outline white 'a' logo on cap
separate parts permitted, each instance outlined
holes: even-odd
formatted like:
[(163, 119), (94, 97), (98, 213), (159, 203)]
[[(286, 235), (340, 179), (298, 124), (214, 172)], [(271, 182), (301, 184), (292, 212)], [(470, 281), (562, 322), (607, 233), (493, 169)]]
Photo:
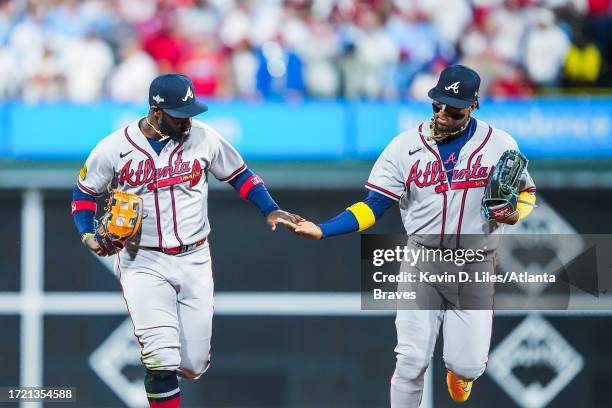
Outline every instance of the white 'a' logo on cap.
[(182, 98), (182, 101), (186, 102), (188, 98), (192, 98), (194, 97), (193, 93), (190, 87), (189, 86), (186, 94), (184, 98)]
[(455, 94), (458, 94), (459, 92), (459, 86), (460, 82), (458, 81), (450, 85), (445, 87), (444, 89), (447, 90), (447, 91), (452, 89)]

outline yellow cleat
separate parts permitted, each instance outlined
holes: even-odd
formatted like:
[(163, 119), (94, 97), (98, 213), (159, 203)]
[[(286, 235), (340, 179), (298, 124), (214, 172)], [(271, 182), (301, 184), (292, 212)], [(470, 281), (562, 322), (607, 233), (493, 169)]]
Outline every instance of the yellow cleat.
[(460, 403), (465, 402), (469, 398), (472, 387), (473, 381), (471, 380), (466, 380), (456, 375), (451, 371), (447, 371), (447, 380), (448, 390), (451, 397), (453, 401)]

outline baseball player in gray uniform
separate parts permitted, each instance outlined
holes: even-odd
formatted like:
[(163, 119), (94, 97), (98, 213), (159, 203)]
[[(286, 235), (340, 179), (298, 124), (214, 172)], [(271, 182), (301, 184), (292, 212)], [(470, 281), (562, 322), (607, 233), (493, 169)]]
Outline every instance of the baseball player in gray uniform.
[[(467, 234), (478, 234), (486, 238), (500, 232), (504, 224), (513, 224), (530, 214), (535, 202), (535, 185), (526, 170), (520, 175), (519, 205), (511, 212), (501, 212), (485, 216), (488, 211), (481, 211), (483, 193), (493, 169), (505, 151), (518, 149), (516, 141), (507, 133), (471, 116), (479, 106), (478, 95), (480, 79), (477, 73), (468, 67), (456, 65), (446, 68), (441, 74), (437, 84), (428, 94), (432, 99), (433, 119), (398, 135), (384, 150), (374, 165), (366, 186), (369, 191), (367, 197), (337, 216), (318, 225), (309, 221), (303, 221), (294, 229), (297, 234), (314, 240), (336, 235), (365, 230), (373, 225), (394, 202), (399, 203), (403, 223), (409, 237), (440, 237), (440, 248), (446, 237), (452, 236), (455, 244), (460, 247), (461, 237)], [(464, 402), (469, 396), (473, 382), (485, 371), (492, 332), (493, 310), (462, 310), (455, 308), (442, 307), (432, 310), (398, 310), (396, 320), (398, 341), (395, 350), (397, 356), (396, 367), (391, 380), (391, 408), (419, 407), (422, 396), (424, 378), (441, 326), (444, 333), (444, 359), (447, 369), (447, 382), (450, 395), (454, 401)], [(488, 255), (486, 267), (492, 270), (492, 257)]]
[(300, 222), (301, 217), (281, 210), (271, 197), (261, 179), (249, 170), (239, 153), (214, 128), (191, 118), (207, 110), (207, 106), (194, 96), (192, 81), (183, 74), (167, 74), (156, 78), (150, 85), (148, 115), (114, 132), (100, 141), (90, 154), (81, 170), (73, 193), (72, 210), (76, 225), (85, 246), (100, 255), (109, 255), (96, 239), (93, 225), (97, 199), (110, 185), (112, 189), (135, 194), (142, 199), (144, 217), (138, 234), (116, 256), (115, 269), (141, 351), (141, 359), (146, 369), (145, 387), (150, 406), (160, 408), (178, 408), (181, 401), (177, 376), (188, 379), (198, 379), (208, 369), (212, 328), (214, 280), (208, 238), (211, 229), (207, 218), (208, 174), (232, 185), (244, 199), (250, 201), (260, 209), (271, 229), (275, 229), (280, 220), (290, 223)]

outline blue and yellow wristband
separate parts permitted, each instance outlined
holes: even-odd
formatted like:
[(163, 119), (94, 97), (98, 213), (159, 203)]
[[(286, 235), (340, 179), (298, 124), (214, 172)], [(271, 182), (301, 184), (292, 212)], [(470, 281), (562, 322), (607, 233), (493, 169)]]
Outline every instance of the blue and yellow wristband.
[(323, 233), (323, 238), (333, 236), (345, 234), (352, 232), (365, 230), (373, 226), (376, 222), (394, 202), (394, 200), (371, 190), (365, 200), (354, 204), (349, 207), (343, 212), (335, 217), (321, 224), (320, 227)]

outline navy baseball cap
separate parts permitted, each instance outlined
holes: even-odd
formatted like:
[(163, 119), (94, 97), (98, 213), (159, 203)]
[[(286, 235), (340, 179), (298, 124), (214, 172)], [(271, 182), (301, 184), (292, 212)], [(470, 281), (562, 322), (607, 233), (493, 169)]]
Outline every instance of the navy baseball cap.
[(186, 118), (195, 116), (208, 110), (208, 106), (195, 98), (193, 84), (190, 78), (181, 74), (172, 73), (163, 75), (157, 77), (151, 82), (149, 90), (149, 104), (160, 108), (170, 116), (178, 118)]
[(428, 96), (434, 100), (452, 107), (461, 109), (469, 107), (474, 101), (478, 100), (478, 94), (480, 83), (480, 77), (474, 70), (462, 65), (455, 65), (445, 68), (441, 73), (437, 85), (428, 92)]

